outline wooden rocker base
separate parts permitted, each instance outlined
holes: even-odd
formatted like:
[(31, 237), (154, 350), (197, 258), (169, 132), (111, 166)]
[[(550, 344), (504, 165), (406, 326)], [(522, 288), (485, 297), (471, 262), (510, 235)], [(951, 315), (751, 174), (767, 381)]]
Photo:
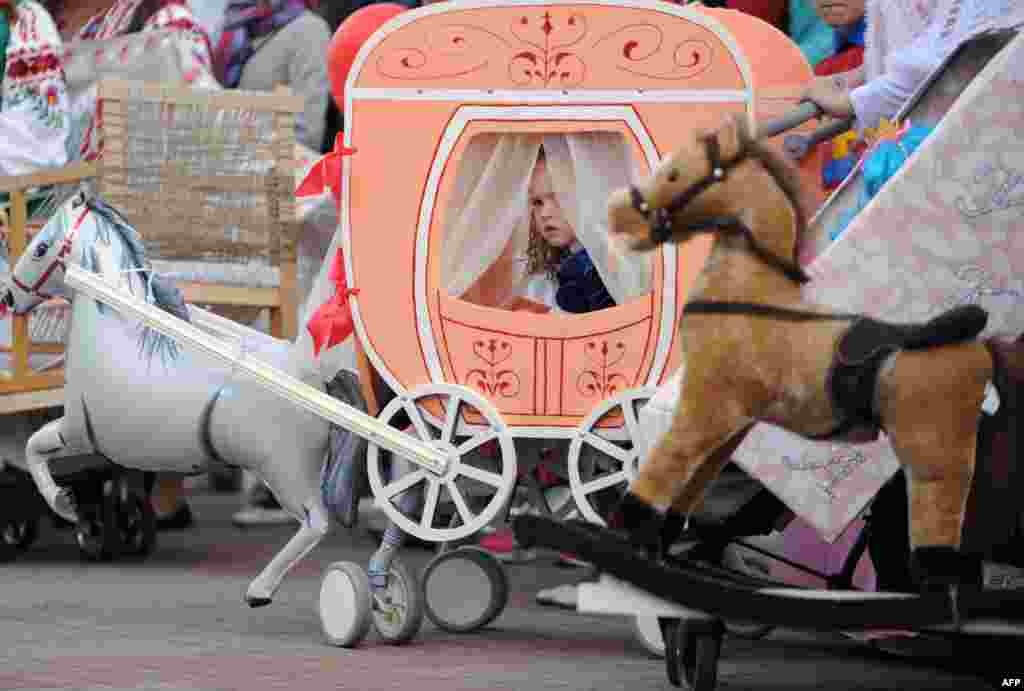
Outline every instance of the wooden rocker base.
[(1024, 590), (989, 591), (962, 586), (955, 592), (904, 593), (814, 590), (754, 579), (719, 568), (675, 559), (657, 562), (613, 532), (595, 525), (559, 522), (542, 517), (522, 516), (513, 521), (516, 538), (523, 546), (540, 546), (577, 555), (605, 573), (667, 602), (720, 619), (747, 621), (804, 630), (845, 631), (884, 628), (920, 628), (958, 626), (969, 620), (988, 618), (1024, 625)]

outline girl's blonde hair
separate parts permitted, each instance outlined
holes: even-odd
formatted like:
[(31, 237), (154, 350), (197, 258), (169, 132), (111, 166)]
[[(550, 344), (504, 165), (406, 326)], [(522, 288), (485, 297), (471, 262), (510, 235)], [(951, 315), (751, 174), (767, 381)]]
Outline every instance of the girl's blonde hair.
[[(569, 253), (568, 248), (560, 248), (552, 246), (544, 239), (536, 225), (532, 208), (528, 198), (529, 230), (529, 240), (525, 255), (527, 264), (526, 270), (528, 275), (545, 274), (552, 279), (556, 278), (558, 269), (562, 261)], [(537, 160), (537, 164), (545, 161), (545, 153), (541, 147)]]

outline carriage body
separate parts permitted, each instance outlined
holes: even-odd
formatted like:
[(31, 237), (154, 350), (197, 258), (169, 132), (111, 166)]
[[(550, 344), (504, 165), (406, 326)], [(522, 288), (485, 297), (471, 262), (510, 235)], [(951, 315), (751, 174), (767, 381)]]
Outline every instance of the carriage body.
[[(397, 394), (430, 384), (455, 384), (473, 389), (489, 401), (515, 437), (568, 438), (599, 403), (625, 391), (658, 386), (681, 362), (676, 324), (689, 284), (702, 265), (709, 244), (666, 245), (652, 254), (650, 293), (590, 314), (538, 314), (490, 308), (449, 295), (442, 287), (440, 258), (446, 212), (462, 154), (473, 136), (485, 133), (611, 132), (623, 135), (641, 170), (650, 170), (698, 127), (713, 127), (729, 112), (767, 118), (790, 109), (811, 72), (795, 44), (767, 25), (742, 13), (635, 2), (451, 2), (401, 14), (375, 33), (359, 53), (346, 83), (345, 145), (357, 151), (343, 163), (340, 225), (349, 287), (359, 291), (352, 301), (358, 341), (377, 374)], [(623, 424), (614, 414), (596, 424), (611, 434)], [(818, 169), (816, 158), (803, 165), (810, 189)]]

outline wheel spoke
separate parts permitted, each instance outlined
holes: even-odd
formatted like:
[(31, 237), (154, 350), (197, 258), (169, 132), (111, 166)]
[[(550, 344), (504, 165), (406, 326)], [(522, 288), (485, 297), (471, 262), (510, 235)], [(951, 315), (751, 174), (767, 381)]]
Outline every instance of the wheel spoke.
[(597, 435), (593, 433), (585, 433), (584, 440), (592, 446), (609, 456), (621, 462), (623, 465), (629, 462), (630, 458), (630, 452), (617, 446)]
[(428, 488), (421, 518), (420, 525), (424, 528), (431, 528), (433, 524), (434, 515), (436, 511), (440, 490), (440, 482), (434, 478), (428, 479)]
[(468, 525), (474, 517), (460, 491), (454, 481), (448, 481), (447, 488), (449, 493), (455, 505), (458, 515), (461, 519), (463, 525)]
[(421, 481), (425, 479), (427, 475), (427, 471), (421, 469), (410, 472), (398, 480), (382, 487), (381, 494), (388, 500), (392, 499), (393, 497), (406, 491)]
[(459, 395), (452, 395), (449, 399), (446, 415), (441, 433), (441, 441), (452, 443), (455, 438), (455, 432), (459, 416), (463, 401)]
[(587, 483), (584, 483), (581, 487), (584, 494), (587, 495), (609, 488), (624, 482), (628, 482), (628, 476), (626, 470), (621, 471), (609, 474)]
[(456, 467), (455, 472), (482, 483), (498, 488), (504, 484), (504, 480), (501, 475), (488, 471), (466, 464), (460, 462)]
[(639, 402), (636, 400), (626, 400), (622, 406), (623, 414), (630, 441), (634, 449), (640, 448), (641, 444), (642, 434), (639, 424), (635, 405)]
[(498, 433), (492, 429), (470, 438), (457, 447), (457, 452), (460, 457), (464, 456), (486, 443), (498, 437)]
[(413, 401), (409, 400), (404, 402), (403, 407), (421, 440), (430, 441), (433, 439), (423, 418), (420, 410)]

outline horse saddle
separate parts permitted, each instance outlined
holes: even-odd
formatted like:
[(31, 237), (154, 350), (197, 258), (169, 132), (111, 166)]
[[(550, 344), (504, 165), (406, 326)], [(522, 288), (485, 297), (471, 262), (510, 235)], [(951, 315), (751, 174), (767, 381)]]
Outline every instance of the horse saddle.
[(925, 323), (894, 324), (864, 317), (854, 322), (839, 340), (828, 376), (828, 388), (833, 403), (842, 414), (843, 422), (837, 430), (828, 434), (827, 438), (839, 437), (856, 428), (867, 427), (880, 428), (881, 423), (874, 410), (875, 389), (880, 368), (888, 355), (901, 350), (919, 350), (971, 340), (983, 331), (987, 323), (988, 312), (976, 305), (966, 305), (951, 309)]

